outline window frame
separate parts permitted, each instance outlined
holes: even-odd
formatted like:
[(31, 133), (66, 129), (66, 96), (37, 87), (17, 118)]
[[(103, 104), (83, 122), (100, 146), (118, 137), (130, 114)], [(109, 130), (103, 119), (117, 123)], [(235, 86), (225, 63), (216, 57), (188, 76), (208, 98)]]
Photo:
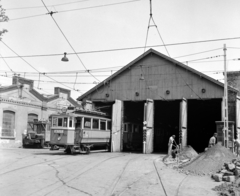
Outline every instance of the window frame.
[[(2, 129), (1, 133), (0, 138), (13, 139), (17, 138), (16, 137), (16, 112), (11, 110), (3, 110), (2, 121)], [(13, 128), (12, 127), (10, 128), (14, 130), (10, 130), (12, 135), (8, 136), (9, 135), (5, 136), (3, 135), (4, 131), (3, 133), (3, 129), (7, 129), (4, 127), (4, 113), (8, 113), (6, 112), (11, 113), (12, 113), (14, 117)]]
[[(96, 118), (92, 118), (92, 129), (96, 130), (100, 130), (100, 119)], [(97, 125), (98, 123), (98, 127), (96, 128), (94, 128), (94, 120), (97, 120), (98, 121)]]
[[(107, 122), (106, 124), (107, 120), (101, 119), (100, 120), (100, 130), (102, 131), (106, 131), (107, 129)], [(103, 122), (105, 122), (105, 129), (102, 129), (101, 124)]]
[[(86, 129), (92, 129), (92, 118), (90, 117), (83, 117), (83, 128)], [(85, 127), (85, 119), (90, 119), (90, 127)]]

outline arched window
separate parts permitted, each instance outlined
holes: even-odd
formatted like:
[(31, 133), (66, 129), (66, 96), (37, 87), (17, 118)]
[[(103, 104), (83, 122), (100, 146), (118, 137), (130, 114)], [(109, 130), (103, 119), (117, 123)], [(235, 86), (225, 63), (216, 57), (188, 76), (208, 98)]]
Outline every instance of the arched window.
[(15, 112), (9, 111), (3, 111), (3, 120), (2, 135), (0, 136), (5, 137), (14, 137), (15, 125)]
[(33, 122), (34, 120), (38, 120), (38, 115), (36, 114), (31, 113), (29, 114), (28, 115), (27, 129), (28, 131), (32, 130), (32, 129), (28, 123), (29, 122)]

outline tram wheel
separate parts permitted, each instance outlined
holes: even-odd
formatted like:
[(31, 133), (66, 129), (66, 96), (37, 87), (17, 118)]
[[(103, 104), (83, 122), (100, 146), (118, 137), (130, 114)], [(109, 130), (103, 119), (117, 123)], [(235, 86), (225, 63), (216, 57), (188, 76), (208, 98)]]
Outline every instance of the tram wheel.
[(85, 150), (86, 154), (89, 154), (90, 152), (90, 148), (86, 147), (84, 147), (84, 152)]
[(76, 151), (75, 152), (74, 146), (71, 146), (70, 148), (72, 156), (73, 155), (74, 155)]
[(63, 151), (67, 154), (71, 154), (71, 150), (70, 147), (65, 147), (67, 148)]

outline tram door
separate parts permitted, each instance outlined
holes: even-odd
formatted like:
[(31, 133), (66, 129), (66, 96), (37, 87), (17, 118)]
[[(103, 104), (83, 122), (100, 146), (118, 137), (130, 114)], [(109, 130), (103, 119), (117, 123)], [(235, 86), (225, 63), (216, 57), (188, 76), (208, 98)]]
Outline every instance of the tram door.
[(179, 130), (180, 128), (179, 133), (179, 144), (181, 144), (181, 147), (185, 147), (187, 144), (187, 100), (184, 98), (183, 98), (180, 104), (180, 118), (179, 122), (180, 122)]
[(145, 154), (152, 153), (153, 151), (153, 100), (149, 99), (148, 98), (144, 106), (144, 120), (143, 125), (144, 123), (143, 138), (143, 153), (147, 153)]
[(113, 104), (112, 111), (112, 125), (111, 142), (111, 152), (120, 152), (121, 150), (121, 136), (122, 130), (121, 132), (122, 118), (122, 108), (123, 106), (122, 101), (118, 100), (115, 100), (115, 103)]

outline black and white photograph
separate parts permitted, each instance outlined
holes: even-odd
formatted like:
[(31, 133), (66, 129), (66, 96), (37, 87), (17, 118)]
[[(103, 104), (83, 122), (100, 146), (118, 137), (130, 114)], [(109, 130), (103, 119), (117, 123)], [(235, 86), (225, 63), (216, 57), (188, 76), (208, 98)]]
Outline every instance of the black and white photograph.
[(0, 0), (0, 196), (240, 196), (240, 23), (240, 1), (235, 0), (76, 0)]

